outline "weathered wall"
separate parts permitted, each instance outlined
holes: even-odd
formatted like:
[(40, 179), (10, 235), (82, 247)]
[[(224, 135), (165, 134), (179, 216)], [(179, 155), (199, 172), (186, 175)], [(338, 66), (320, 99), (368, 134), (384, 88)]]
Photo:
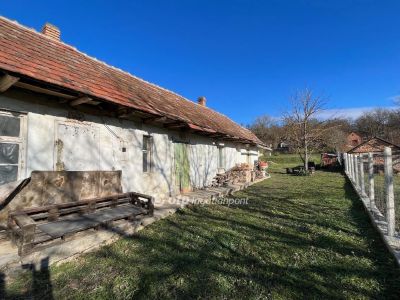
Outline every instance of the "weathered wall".
[(189, 150), (190, 174), (191, 186), (196, 188), (200, 188), (211, 184), (212, 180), (217, 172), (218, 164), (218, 150), (211, 140), (203, 137), (196, 137), (192, 136), (191, 143)]
[(36, 171), (32, 172), (30, 181), (12, 200), (5, 208), (0, 211), (0, 223), (6, 223), (8, 211), (23, 208), (35, 207), (54, 204), (73, 202), (85, 199), (107, 196), (122, 192), (121, 179), (121, 171)]
[[(100, 170), (122, 170), (122, 186), (124, 191), (135, 191), (143, 193), (150, 193), (155, 196), (168, 195), (175, 193), (172, 179), (173, 175), (171, 144), (167, 130), (143, 125), (128, 121), (78, 114), (66, 106), (62, 107), (57, 103), (48, 105), (43, 98), (17, 92), (0, 95), (0, 109), (4, 109), (22, 112), (27, 112), (27, 148), (25, 177), (29, 177), (32, 171), (67, 170), (81, 171)], [(142, 173), (142, 141), (143, 135), (153, 135), (154, 142), (153, 157), (154, 171), (150, 173)], [(126, 152), (122, 152), (122, 148), (126, 148)], [(70, 118), (71, 116), (80, 120)]]
[[(218, 150), (217, 143), (211, 139), (192, 135), (190, 141), (191, 142), (189, 154), (191, 183), (192, 187), (200, 188), (211, 184), (212, 181), (218, 171), (228, 170), (238, 164), (250, 162), (253, 163), (258, 159), (258, 150), (254, 147), (249, 151), (243, 144), (225, 143), (223, 149), (225, 158), (224, 167), (220, 170), (218, 167), (218, 158), (219, 154)], [(250, 151), (250, 158), (248, 159), (248, 154)]]
[[(96, 170), (107, 171), (122, 170), (121, 184), (123, 191), (135, 191), (159, 197), (166, 197), (178, 193), (175, 183), (174, 174), (174, 150), (173, 141), (182, 141), (182, 133), (139, 123), (129, 121), (85, 115), (79, 113), (65, 104), (59, 104), (57, 100), (13, 90), (0, 95), (0, 109), (10, 110), (27, 113), (26, 169), (23, 177), (29, 177), (32, 172), (37, 170), (44, 171), (68, 170), (79, 171), (92, 171)], [(184, 141), (189, 144), (189, 150), (190, 172), (192, 187), (202, 187), (210, 184), (218, 170), (218, 149), (215, 140), (197, 135), (189, 134), (184, 136)], [(246, 147), (241, 144), (227, 143), (224, 148), (225, 156), (225, 169), (229, 169), (238, 163), (247, 163)], [(153, 171), (149, 173), (142, 173), (142, 145), (143, 135), (151, 135), (154, 141), (153, 156)], [(251, 155), (251, 162), (258, 158)]]

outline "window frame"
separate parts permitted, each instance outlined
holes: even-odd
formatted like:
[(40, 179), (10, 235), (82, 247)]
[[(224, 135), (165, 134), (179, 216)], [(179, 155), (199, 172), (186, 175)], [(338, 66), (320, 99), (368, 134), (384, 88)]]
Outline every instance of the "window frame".
[(1, 166), (17, 166), (17, 176), (16, 180), (20, 180), (26, 177), (26, 142), (27, 122), (27, 118), (26, 114), (21, 113), (12, 111), (0, 110), (0, 116), (11, 117), (18, 118), (20, 121), (20, 125), (19, 136), (15, 137), (8, 136), (4, 136), (0, 135), (0, 143), (5, 144), (17, 144), (19, 148), (18, 155), (18, 160), (17, 164), (4, 163), (0, 163)]
[(223, 145), (219, 145), (218, 148), (218, 168), (221, 169), (225, 169), (226, 165), (226, 157), (224, 149), (225, 147)]
[[(153, 145), (154, 143), (153, 136), (149, 135), (143, 135), (142, 142), (142, 172), (145, 173), (152, 173), (153, 171)], [(145, 167), (145, 156), (146, 158), (146, 170)]]

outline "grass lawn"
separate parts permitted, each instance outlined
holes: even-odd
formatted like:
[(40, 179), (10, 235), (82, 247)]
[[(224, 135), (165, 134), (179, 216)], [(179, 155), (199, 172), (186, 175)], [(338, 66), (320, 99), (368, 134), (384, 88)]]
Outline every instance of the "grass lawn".
[(234, 206), (211, 205), (188, 208), (148, 227), (132, 238), (124, 238), (111, 245), (45, 272), (27, 272), (6, 285), (6, 291), (9, 297), (34, 295), (40, 300), (51, 292), (55, 298), (106, 298), (121, 299), (178, 298), (297, 299), (358, 298), (400, 299), (400, 272), (369, 222), (361, 204), (341, 174), (328, 172), (319, 172), (309, 177), (283, 175), (283, 165), (276, 164), (272, 171), (272, 178), (236, 194), (238, 198), (248, 197), (248, 205)]
[[(272, 155), (264, 157), (263, 159), (268, 161), (272, 161), (273, 162), (272, 166), (276, 166), (276, 163), (279, 168), (283, 166), (288, 167), (292, 167), (300, 165), (304, 165), (300, 158), (298, 154), (284, 154), (276, 153)], [(320, 164), (321, 160), (320, 154), (311, 154), (309, 160), (309, 161), (313, 161), (317, 164)]]

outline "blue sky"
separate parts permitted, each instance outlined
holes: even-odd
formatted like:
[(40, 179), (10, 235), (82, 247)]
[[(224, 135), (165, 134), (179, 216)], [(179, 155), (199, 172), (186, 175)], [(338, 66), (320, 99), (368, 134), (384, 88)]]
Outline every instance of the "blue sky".
[(61, 28), (63, 41), (90, 55), (193, 100), (202, 95), (207, 97), (207, 105), (243, 124), (248, 124), (257, 116), (263, 114), (277, 116), (288, 107), (288, 97), (297, 90), (307, 87), (329, 98), (328, 104), (329, 112), (345, 115), (354, 115), (372, 107), (393, 107), (392, 97), (400, 94), (400, 1), (350, 0), (346, 1), (314, 0), (270, 0), (260, 1), (244, 0), (128, 1), (26, 1), (0, 1), (0, 14), (38, 31), (47, 20)]

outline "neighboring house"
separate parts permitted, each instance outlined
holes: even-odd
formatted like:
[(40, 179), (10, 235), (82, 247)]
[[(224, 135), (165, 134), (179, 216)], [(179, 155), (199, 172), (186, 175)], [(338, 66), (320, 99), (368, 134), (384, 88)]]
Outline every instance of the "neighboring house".
[(0, 185), (28, 177), (35, 170), (72, 170), (77, 171), (100, 170), (122, 170), (122, 186), (124, 191), (136, 191), (159, 197), (167, 197), (185, 191), (210, 185), (215, 175), (240, 163), (253, 164), (258, 159), (259, 151), (264, 145), (253, 133), (206, 106), (206, 99), (202, 96), (196, 104), (175, 93), (143, 80), (95, 59), (60, 41), (60, 30), (49, 24), (44, 25), (42, 34), (0, 16)]
[(354, 132), (352, 132), (346, 136), (346, 145), (343, 146), (343, 150), (347, 152), (348, 151), (359, 145), (363, 142), (363, 138), (358, 134)]
[(347, 139), (347, 144), (354, 147), (362, 143), (363, 140), (361, 136), (358, 134), (354, 132), (352, 132), (347, 136), (346, 141)]
[(395, 172), (400, 172), (400, 147), (394, 144), (377, 137), (374, 137), (364, 142), (363, 142), (347, 152), (347, 153), (352, 154), (361, 154), (374, 153), (374, 158), (375, 170), (383, 170), (384, 159), (383, 158), (383, 152), (385, 147), (389, 147), (392, 149), (393, 159), (393, 168)]
[(288, 153), (290, 151), (290, 147), (289, 143), (285, 142), (286, 141), (283, 141), (279, 142), (276, 149), (275, 150), (275, 151), (283, 153)]
[(377, 137), (373, 137), (373, 138), (361, 143), (350, 150), (346, 153), (354, 154), (369, 153), (381, 153), (383, 152), (385, 147), (389, 147), (392, 148), (392, 152), (394, 153), (400, 151), (400, 147), (394, 144)]

